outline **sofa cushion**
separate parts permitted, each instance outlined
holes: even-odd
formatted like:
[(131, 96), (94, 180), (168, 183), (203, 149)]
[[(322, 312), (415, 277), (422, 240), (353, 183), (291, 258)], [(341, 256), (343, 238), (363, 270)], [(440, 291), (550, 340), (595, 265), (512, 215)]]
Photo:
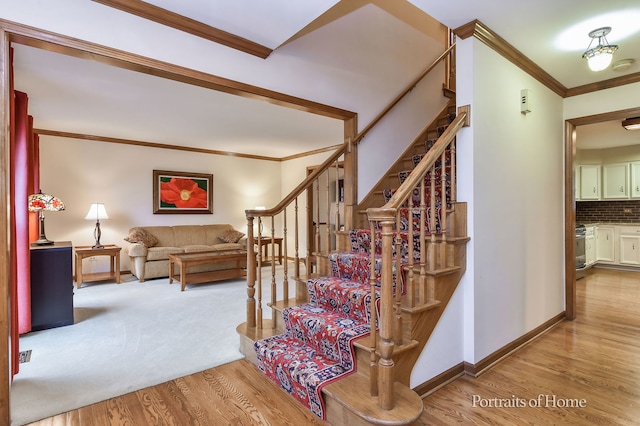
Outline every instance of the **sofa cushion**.
[(145, 226), (141, 227), (137, 227), (143, 229), (156, 238), (159, 242), (154, 246), (169, 247), (175, 247), (180, 246), (175, 241), (173, 230), (171, 226)]
[(205, 225), (179, 225), (171, 227), (174, 235), (174, 242), (173, 246), (180, 247), (191, 245), (205, 245), (210, 244), (206, 237), (206, 233), (204, 231)]
[(197, 252), (208, 251), (212, 251), (214, 250), (213, 246), (209, 245), (187, 245), (182, 247), (184, 249), (185, 253)]
[(224, 231), (219, 237), (221, 240), (227, 243), (237, 243), (245, 234), (241, 232), (234, 229), (229, 229), (231, 230)]
[(142, 243), (146, 248), (157, 246), (158, 242), (157, 238), (142, 228), (132, 228), (128, 236), (123, 239), (126, 241), (132, 243)]
[(211, 249), (219, 251), (228, 250), (242, 250), (246, 249), (246, 246), (242, 244), (236, 243), (222, 243), (220, 244), (215, 244), (211, 246), (210, 245)]
[(169, 254), (175, 254), (184, 253), (184, 249), (179, 247), (153, 247), (148, 249), (147, 257), (147, 261), (162, 260), (167, 260)]

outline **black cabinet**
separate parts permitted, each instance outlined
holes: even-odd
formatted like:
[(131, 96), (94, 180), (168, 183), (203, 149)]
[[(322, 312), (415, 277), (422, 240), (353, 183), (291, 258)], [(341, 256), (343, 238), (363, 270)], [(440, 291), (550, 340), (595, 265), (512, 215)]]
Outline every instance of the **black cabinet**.
[(31, 293), (32, 331), (41, 330), (74, 324), (73, 308), (72, 246), (71, 242), (56, 242), (55, 244), (46, 246), (33, 246), (30, 251)]

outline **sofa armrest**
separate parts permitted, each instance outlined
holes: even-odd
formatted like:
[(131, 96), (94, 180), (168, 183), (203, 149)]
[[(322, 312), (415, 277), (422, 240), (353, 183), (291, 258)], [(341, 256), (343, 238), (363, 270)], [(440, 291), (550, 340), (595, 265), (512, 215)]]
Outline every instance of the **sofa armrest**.
[(144, 244), (140, 243), (129, 243), (125, 248), (125, 252), (131, 257), (146, 257), (147, 255), (147, 248)]

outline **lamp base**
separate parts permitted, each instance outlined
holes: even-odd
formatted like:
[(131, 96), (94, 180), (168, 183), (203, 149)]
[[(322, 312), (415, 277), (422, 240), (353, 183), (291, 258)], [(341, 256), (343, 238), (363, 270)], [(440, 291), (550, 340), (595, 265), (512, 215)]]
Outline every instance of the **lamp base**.
[(100, 249), (104, 248), (104, 245), (97, 243), (99, 244), (97, 244), (93, 246), (92, 245), (92, 249)]
[(45, 238), (46, 239), (42, 239), (42, 238), (40, 239), (35, 241), (31, 243), (31, 246), (36, 246), (53, 245), (54, 243), (54, 241), (49, 240)]

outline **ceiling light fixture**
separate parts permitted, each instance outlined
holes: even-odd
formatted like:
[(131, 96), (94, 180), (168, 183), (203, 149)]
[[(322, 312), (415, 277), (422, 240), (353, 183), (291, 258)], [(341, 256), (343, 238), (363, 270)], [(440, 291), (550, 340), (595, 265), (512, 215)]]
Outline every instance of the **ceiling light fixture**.
[(628, 59), (622, 59), (615, 62), (611, 66), (613, 71), (617, 71), (620, 72), (625, 71), (630, 68), (634, 64), (635, 60), (630, 58)]
[(640, 130), (640, 117), (636, 117), (634, 118), (629, 118), (622, 121), (622, 126), (627, 130)]
[[(605, 69), (611, 64), (613, 53), (618, 49), (618, 45), (609, 45), (605, 36), (611, 31), (611, 27), (602, 27), (592, 31), (588, 34), (592, 39), (587, 49), (581, 57), (587, 59), (589, 68), (593, 71), (600, 71)], [(598, 45), (592, 49), (591, 46), (596, 38), (598, 39)]]

